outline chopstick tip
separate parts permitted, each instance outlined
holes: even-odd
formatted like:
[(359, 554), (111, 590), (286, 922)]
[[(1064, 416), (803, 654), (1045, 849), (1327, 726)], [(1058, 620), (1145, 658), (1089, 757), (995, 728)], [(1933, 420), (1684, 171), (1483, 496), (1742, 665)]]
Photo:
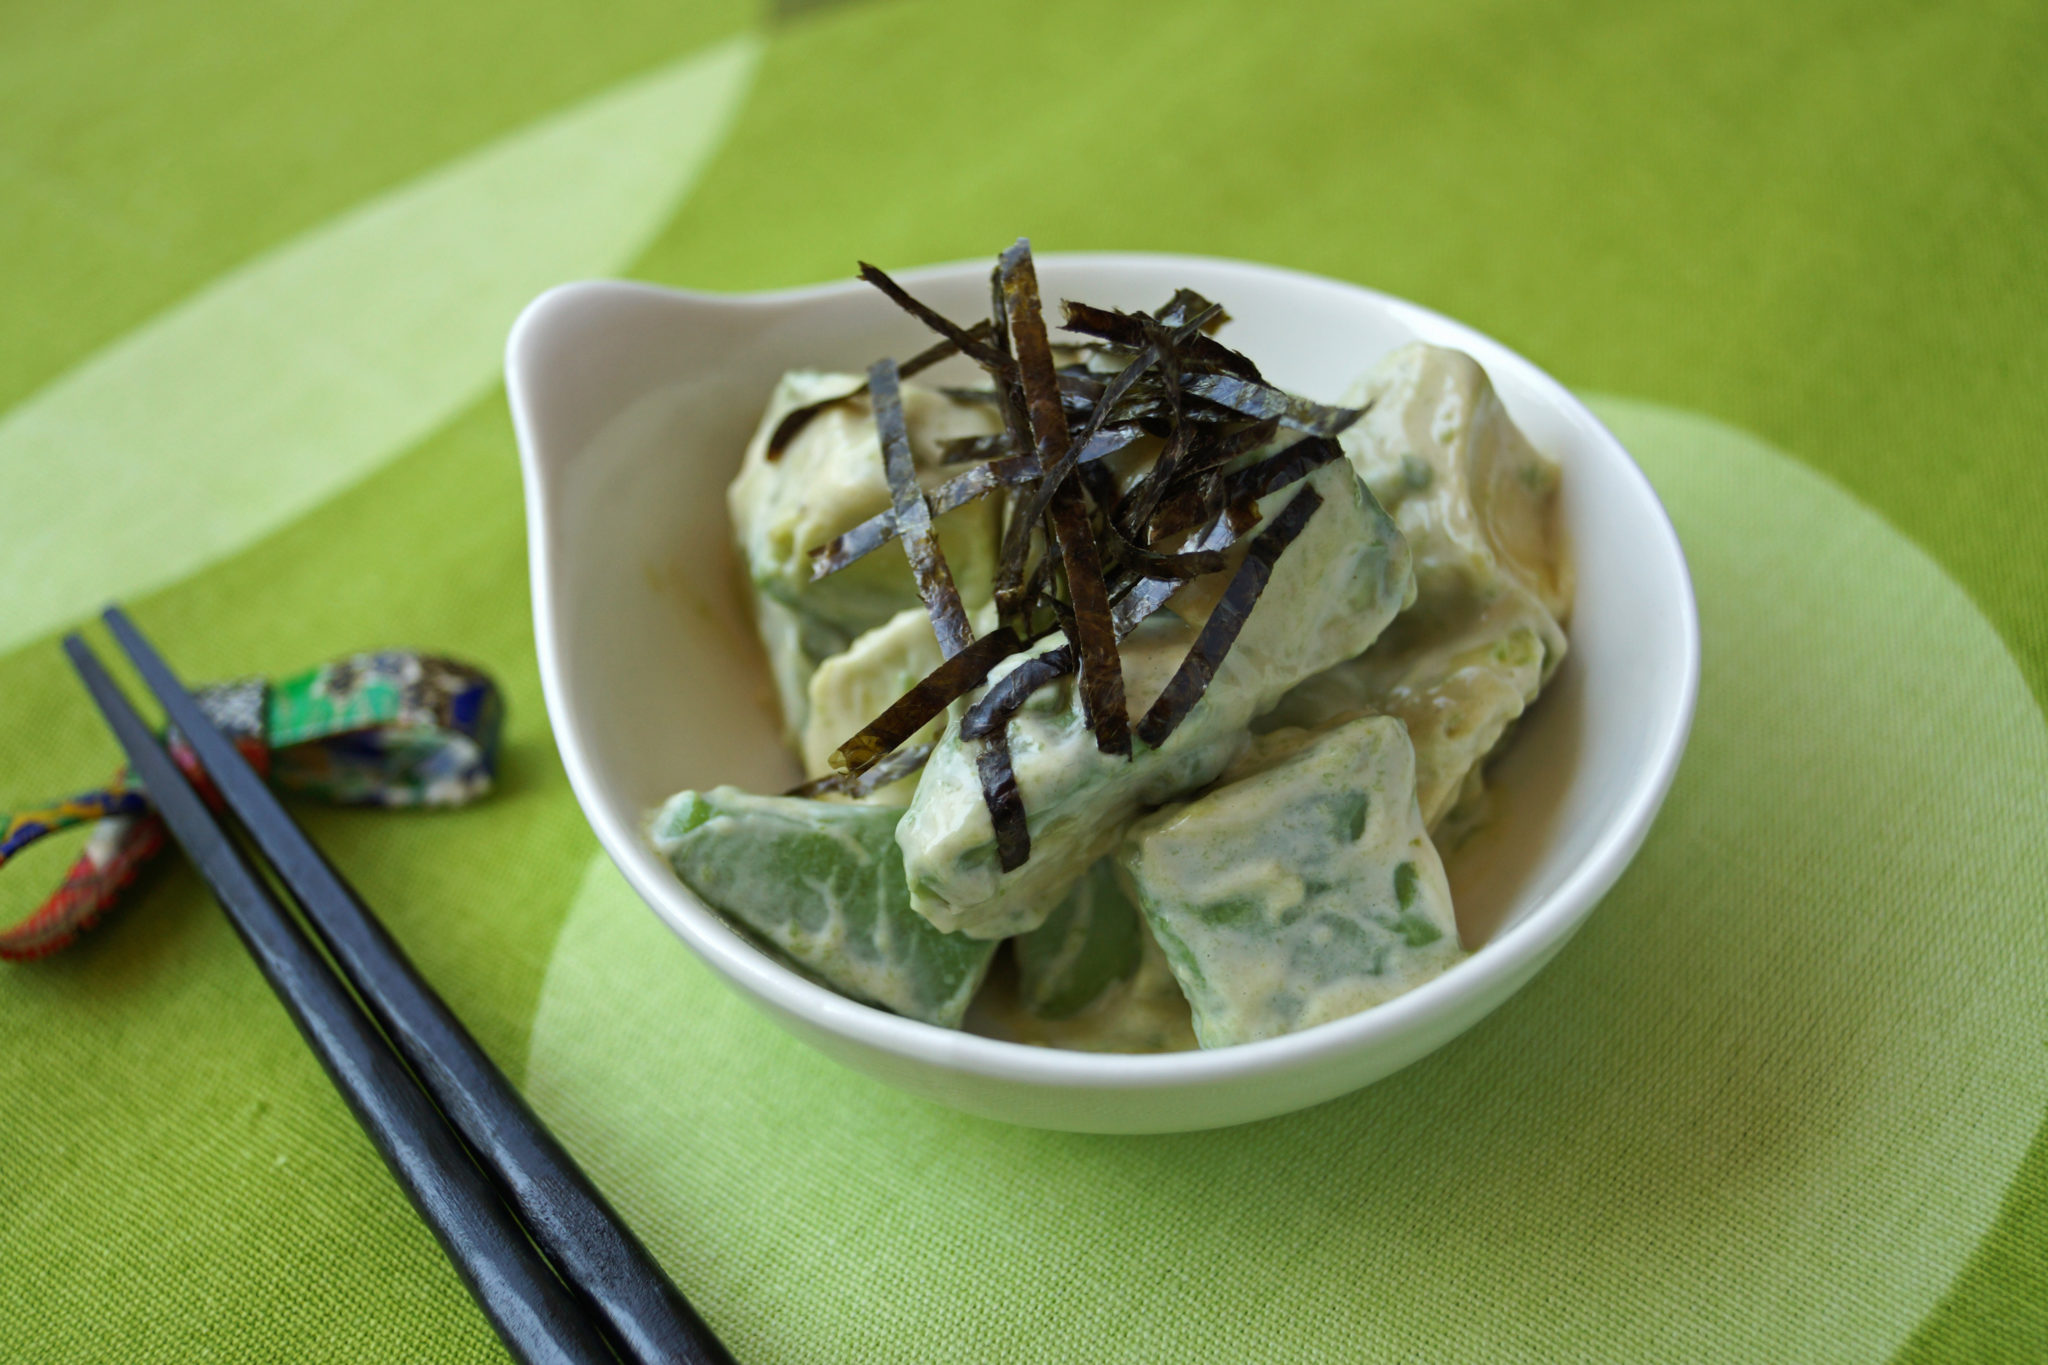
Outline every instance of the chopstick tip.
[(61, 646), (75, 672), (104, 712), (107, 705), (102, 693), (114, 685), (100, 658), (79, 632), (68, 632), (62, 639)]

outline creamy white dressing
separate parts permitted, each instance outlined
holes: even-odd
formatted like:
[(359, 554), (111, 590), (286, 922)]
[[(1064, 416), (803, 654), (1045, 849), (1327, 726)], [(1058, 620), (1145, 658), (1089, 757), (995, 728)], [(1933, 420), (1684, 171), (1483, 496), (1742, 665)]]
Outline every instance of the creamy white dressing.
[[(768, 457), (768, 439), (781, 418), (795, 407), (857, 387), (856, 376), (801, 373), (785, 376), (750, 444), (740, 472), (728, 490), (728, 508), (750, 579), (760, 591), (853, 632), (869, 629), (919, 599), (900, 552), (879, 551), (822, 580), (812, 582), (810, 551), (891, 506), (872, 410), (864, 396), (831, 405), (814, 415), (776, 458)], [(1000, 428), (996, 415), (985, 405), (958, 402), (926, 386), (906, 381), (901, 387), (903, 411), (920, 480), (928, 487), (959, 471), (940, 464), (940, 441), (991, 434)], [(936, 520), (940, 542), (969, 606), (987, 597), (992, 574), (998, 504), (982, 498)]]
[[(770, 435), (786, 414), (813, 401), (851, 393), (862, 384), (858, 376), (798, 370), (779, 382), (727, 494), (728, 512), (752, 592), (757, 625), (773, 671), (790, 741), (799, 748), (807, 728), (811, 676), (822, 661), (846, 649), (855, 638), (921, 602), (900, 548), (884, 546), (843, 571), (813, 583), (810, 551), (892, 506), (871, 409), (863, 396), (825, 408), (772, 460), (767, 452)], [(932, 389), (908, 381), (901, 387), (906, 423), (920, 479), (927, 488), (959, 470), (941, 465), (939, 443), (944, 439), (990, 434), (1000, 425), (987, 407), (955, 401)], [(935, 529), (969, 607), (988, 598), (996, 545), (998, 507), (985, 498), (938, 518)]]
[(1285, 735), (1240, 759), (1236, 776), (1190, 802), (1166, 807), (1134, 825), (1118, 861), (1193, 1010), (1194, 1028), (1205, 1048), (1254, 1041), (1346, 1016), (1401, 993), (1444, 970), (1461, 956), (1447, 882), (1414, 798), (1413, 754), (1403, 725), (1389, 717), (1361, 717), (1318, 735)]
[[(1269, 499), (1264, 509), (1269, 519), (1305, 487), (1314, 488), (1324, 502), (1277, 564), (1265, 591), (1196, 707), (1157, 750), (1138, 743), (1129, 759), (1099, 752), (1071, 685), (1044, 688), (1009, 728), (1012, 763), (1032, 835), (1032, 857), (1020, 868), (1004, 874), (996, 860), (993, 828), (981, 795), (974, 745), (951, 726), (930, 759), (898, 833), (914, 908), (944, 930), (1003, 938), (1035, 928), (1087, 867), (1116, 844), (1124, 826), (1144, 808), (1172, 799), (1212, 780), (1249, 741), (1248, 724), (1300, 680), (1365, 648), (1414, 592), (1406, 546), (1347, 464), (1337, 461)], [(1127, 695), (1140, 706), (1159, 694), (1192, 643), (1201, 625), (1167, 609), (1131, 635), (1123, 653)]]
[[(855, 639), (846, 650), (820, 662), (810, 679), (801, 753), (806, 777), (821, 777), (832, 771), (831, 754), (939, 665), (943, 657), (928, 613), (921, 605), (907, 609)], [(917, 780), (914, 774), (871, 793), (868, 799), (896, 805), (907, 805)], [(944, 730), (946, 717), (942, 714), (906, 741), (907, 746), (934, 742)]]
[[(1562, 661), (1573, 578), (1557, 510), (1558, 468), (1532, 447), (1510, 419), (1480, 366), (1463, 353), (1415, 343), (1394, 352), (1346, 394), (1346, 403), (1371, 406), (1365, 418), (1339, 438), (1350, 461), (1399, 525), (1414, 555), (1418, 599), (1362, 657), (1336, 665), (1292, 691), (1260, 725), (1320, 725), (1339, 715), (1365, 709), (1396, 716), (1407, 725), (1415, 750), (1419, 799), (1426, 823), (1448, 840), (1482, 810), (1480, 767)], [(1466, 817), (1447, 829), (1445, 822), (1455, 807)]]

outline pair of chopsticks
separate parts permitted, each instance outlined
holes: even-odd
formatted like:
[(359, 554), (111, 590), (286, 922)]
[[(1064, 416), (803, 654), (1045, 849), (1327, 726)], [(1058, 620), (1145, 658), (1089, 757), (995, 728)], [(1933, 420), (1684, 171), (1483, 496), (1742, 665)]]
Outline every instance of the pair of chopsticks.
[[(730, 1357), (637, 1239), (355, 894), (125, 615), (115, 607), (103, 618), (239, 823), (246, 845), (224, 829), (81, 637), (69, 634), (63, 645), (167, 826), (217, 896), (258, 967), (515, 1359), (532, 1365), (610, 1362), (730, 1365)], [(250, 845), (292, 899), (349, 982), (344, 983), (269, 888), (249, 853)]]

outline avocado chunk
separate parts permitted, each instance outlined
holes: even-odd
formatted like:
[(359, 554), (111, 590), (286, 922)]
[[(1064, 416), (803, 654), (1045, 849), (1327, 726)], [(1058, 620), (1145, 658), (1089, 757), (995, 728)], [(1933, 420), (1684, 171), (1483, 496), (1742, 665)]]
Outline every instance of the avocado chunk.
[(1539, 693), (1551, 654), (1538, 630), (1541, 623), (1515, 613), (1531, 599), (1504, 597), (1495, 613), (1478, 615), (1454, 630), (1405, 642), (1405, 647), (1373, 648), (1300, 684), (1252, 728), (1261, 732), (1288, 726), (1320, 726), (1339, 716), (1366, 711), (1394, 716), (1406, 725), (1415, 753), (1417, 796), (1426, 826), (1449, 847), (1462, 828), (1454, 813), (1475, 820), (1485, 801), (1481, 766)]
[[(863, 395), (819, 410), (776, 457), (768, 456), (768, 438), (793, 408), (858, 389), (858, 376), (799, 371), (783, 376), (727, 493), (728, 509), (749, 579), (757, 592), (855, 636), (920, 601), (901, 549), (885, 545), (840, 571), (813, 581), (810, 551), (892, 506), (871, 406)], [(960, 402), (922, 385), (905, 382), (900, 392), (918, 478), (928, 489), (959, 470), (942, 464), (940, 441), (994, 433), (999, 420), (987, 406)], [(935, 525), (953, 575), (969, 608), (989, 597), (1000, 504), (984, 497), (938, 517)]]
[(886, 805), (761, 796), (723, 785), (708, 792), (682, 791), (657, 811), (650, 828), (651, 840), (685, 884), (703, 901), (832, 989), (929, 1023), (956, 1028), (989, 966), (997, 944), (940, 932), (911, 910), (894, 831), (903, 811)]
[[(806, 729), (811, 676), (823, 661), (920, 600), (900, 549), (885, 545), (834, 575), (812, 582), (810, 551), (891, 506), (871, 407), (862, 395), (825, 407), (772, 459), (767, 452), (770, 436), (788, 412), (816, 401), (857, 393), (862, 381), (855, 375), (793, 370), (779, 381), (727, 493), (728, 511), (751, 591), (756, 623), (773, 673), (789, 744), (800, 750)], [(920, 479), (928, 487), (946, 477), (938, 443), (950, 437), (988, 434), (997, 428), (991, 412), (913, 383), (901, 388), (907, 426)], [(936, 520), (940, 542), (968, 606), (988, 597), (1000, 511), (995, 499), (982, 499)]]
[[(943, 658), (930, 617), (922, 605), (908, 608), (853, 640), (846, 649), (821, 662), (811, 676), (801, 755), (807, 777), (821, 777), (832, 771), (830, 759), (833, 752), (938, 667)], [(899, 806), (907, 804), (917, 782), (914, 774), (870, 794), (868, 799)], [(904, 742), (909, 747), (936, 741), (944, 726), (943, 714)]]
[(1446, 878), (1415, 801), (1413, 754), (1403, 725), (1390, 717), (1368, 716), (1345, 721), (1320, 734), (1288, 729), (1268, 735), (1210, 790), (1191, 801), (1164, 808), (1134, 824), (1118, 855), (1120, 866), (1192, 1009), (1194, 1031), (1205, 1049), (1270, 1038), (1350, 1015), (1391, 998), (1438, 974), (1462, 957)]
[[(1284, 555), (1202, 698), (1158, 749), (1136, 740), (1130, 758), (1099, 752), (1070, 678), (1040, 689), (1009, 725), (1012, 762), (1032, 841), (1031, 857), (1013, 872), (1002, 872), (976, 766), (980, 742), (962, 740), (955, 720), (935, 748), (898, 832), (914, 908), (942, 929), (995, 939), (1036, 929), (1088, 867), (1115, 847), (1128, 823), (1144, 808), (1171, 800), (1211, 782), (1250, 741), (1248, 725), (1298, 682), (1365, 649), (1413, 595), (1407, 543), (1347, 463), (1339, 460), (1267, 499), (1261, 510), (1270, 519), (1306, 486), (1324, 500)], [(1122, 644), (1125, 687), (1132, 717), (1141, 716), (1170, 680), (1206, 618), (1213, 588), (1199, 580), (1144, 623)], [(996, 667), (992, 682), (1022, 662), (1029, 650)], [(1056, 635), (1036, 647), (1043, 651), (1061, 643)]]
[(1397, 349), (1347, 393), (1347, 404), (1371, 406), (1363, 419), (1339, 438), (1347, 457), (1399, 525), (1413, 552), (1418, 597), (1367, 651), (1302, 683), (1253, 727), (1314, 726), (1362, 709), (1393, 715), (1406, 723), (1415, 752), (1418, 798), (1429, 829), (1443, 832), (1454, 807), (1473, 813), (1484, 790), (1479, 768), (1554, 673), (1564, 655), (1573, 579), (1558, 518), (1559, 469), (1516, 428), (1481, 367), (1461, 352), (1416, 343)]

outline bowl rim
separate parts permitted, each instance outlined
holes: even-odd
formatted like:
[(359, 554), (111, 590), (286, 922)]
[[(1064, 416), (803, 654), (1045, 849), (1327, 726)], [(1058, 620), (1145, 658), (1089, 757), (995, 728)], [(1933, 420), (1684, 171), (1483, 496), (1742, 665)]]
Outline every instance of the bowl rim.
[[(916, 1021), (841, 995), (770, 958), (703, 905), (645, 843), (642, 830), (617, 818), (600, 796), (601, 785), (581, 739), (572, 686), (563, 675), (555, 629), (554, 515), (545, 495), (550, 462), (537, 447), (535, 405), (525, 370), (556, 314), (595, 294), (730, 309), (780, 308), (868, 290), (854, 279), (762, 291), (710, 292), (611, 279), (556, 285), (529, 303), (514, 323), (506, 345), (506, 380), (524, 479), (536, 649), (547, 713), (571, 788), (606, 852), (643, 900), (688, 946), (731, 983), (783, 1014), (871, 1049), (941, 1069), (1027, 1085), (1082, 1089), (1147, 1090), (1213, 1086), (1256, 1075), (1300, 1071), (1422, 1031), (1499, 988), (1564, 944), (1620, 875), (1641, 845), (1672, 783), (1689, 737), (1700, 680), (1698, 608), (1682, 544), (1653, 486), (1622, 443), (1566, 386), (1524, 356), (1484, 333), (1419, 304), (1362, 285), (1275, 265), (1205, 255), (1100, 251), (1041, 254), (1040, 266), (1087, 269), (1185, 267), (1232, 272), (1360, 296), (1417, 331), (1522, 365), (1546, 397), (1605, 444), (1654, 516), (1651, 532), (1677, 568), (1680, 686), (1665, 707), (1651, 755), (1613, 818), (1576, 866), (1517, 920), (1445, 972), (1382, 1004), (1290, 1034), (1221, 1048), (1158, 1054), (1096, 1053), (1010, 1042)], [(972, 258), (892, 272), (907, 287), (968, 272), (984, 277), (988, 262)]]

